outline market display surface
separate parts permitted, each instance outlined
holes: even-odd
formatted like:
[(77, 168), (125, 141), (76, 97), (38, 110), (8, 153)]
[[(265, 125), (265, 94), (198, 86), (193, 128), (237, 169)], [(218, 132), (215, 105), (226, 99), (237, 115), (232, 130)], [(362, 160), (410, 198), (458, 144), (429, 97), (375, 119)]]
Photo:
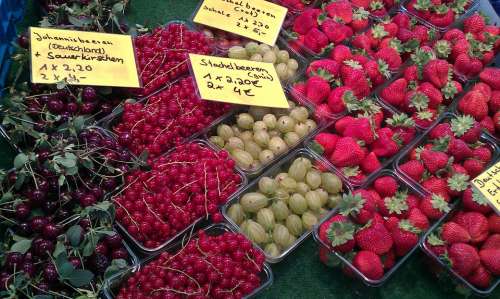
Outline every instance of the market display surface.
[[(0, 218), (2, 241), (0, 253), (0, 298), (59, 298), (433, 298), (500, 297), (500, 216), (489, 199), (500, 200), (500, 190), (475, 187), (500, 178), (500, 69), (493, 64), (500, 45), (500, 29), (477, 11), (479, 1), (361, 1), (357, 0), (269, 1), (289, 8), (274, 46), (193, 22), (197, 9), (204, 9), (202, 1), (39, 1), (30, 2), (15, 47), (10, 75), (1, 99), (2, 135)], [(24, 29), (30, 26), (132, 35), (141, 89), (74, 85), (63, 81), (53, 85), (30, 83), (30, 39)], [(188, 54), (208, 55), (269, 64), (282, 88), (283, 104), (287, 99), (289, 109), (238, 105), (202, 99)], [(235, 26), (255, 26), (252, 34), (263, 35), (273, 28), (251, 13)], [(471, 181), (482, 174), (483, 183)], [(234, 88), (236, 97), (243, 89)]]

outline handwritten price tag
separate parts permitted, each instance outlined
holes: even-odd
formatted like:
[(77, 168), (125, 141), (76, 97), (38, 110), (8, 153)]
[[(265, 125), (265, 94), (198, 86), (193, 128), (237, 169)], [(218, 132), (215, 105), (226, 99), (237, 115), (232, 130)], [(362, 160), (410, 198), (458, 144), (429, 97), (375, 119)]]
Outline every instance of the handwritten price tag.
[(80, 85), (110, 86), (123, 87), (140, 87), (132, 41), (132, 36), (89, 32), (30, 27), (31, 63), (31, 78), (33, 83), (42, 83), (49, 84), (64, 81), (69, 84)]
[(271, 107), (278, 108), (289, 108), (288, 103), (279, 79), (273, 64), (260, 62), (249, 61), (218, 57), (190, 54), (191, 69), (196, 81), (200, 94), (201, 98), (208, 100), (224, 102), (236, 104)]
[(212, 27), (247, 37), (274, 46), (287, 12), (286, 8), (264, 0), (249, 0), (245, 1), (237, 0), (204, 0), (194, 18), (194, 22)]
[(472, 184), (483, 194), (499, 215), (500, 213), (500, 160), (496, 164), (472, 180)]

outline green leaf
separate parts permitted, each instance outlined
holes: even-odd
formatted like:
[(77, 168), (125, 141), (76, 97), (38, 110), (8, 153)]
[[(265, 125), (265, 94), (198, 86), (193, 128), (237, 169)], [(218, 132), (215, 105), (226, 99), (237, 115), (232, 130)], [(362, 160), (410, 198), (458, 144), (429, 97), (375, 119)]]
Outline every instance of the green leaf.
[(17, 174), (16, 183), (15, 181), (14, 188), (17, 190), (19, 190), (22, 186), (23, 185), (26, 178), (26, 174), (23, 172)]
[(10, 247), (10, 252), (17, 252), (23, 254), (24, 254), (30, 249), (32, 241), (31, 239), (23, 239), (25, 240), (21, 240), (13, 244), (11, 248)]
[(114, 259), (111, 264), (106, 270), (104, 274), (104, 278), (107, 279), (108, 279), (127, 268), (128, 266), (128, 264), (126, 260), (122, 259)]
[(13, 200), (13, 196), (12, 192), (6, 192), (4, 193), (3, 193), (1, 198), (0, 199), (0, 203), (6, 202), (11, 200), (12, 198)]
[(80, 244), (81, 240), (81, 235), (83, 231), (81, 227), (82, 226), (76, 225), (72, 226), (71, 226), (66, 233), (66, 235), (70, 243), (73, 247), (77, 247)]
[(93, 273), (87, 270), (77, 269), (72, 272), (72, 273), (68, 279), (68, 280), (72, 286), (77, 287), (82, 287), (89, 284), (92, 280), (94, 277)]
[(58, 179), (58, 184), (59, 186), (63, 186), (66, 179), (66, 177), (64, 175), (60, 175)]
[(72, 176), (77, 174), (78, 172), (78, 167), (76, 166), (68, 168), (66, 170), (66, 175), (68, 175)]
[(81, 131), (84, 127), (85, 123), (85, 118), (82, 116), (78, 116), (73, 119), (73, 123), (74, 127), (77, 131), (77, 132)]
[(63, 242), (59, 241), (58, 241), (54, 250), (53, 255), (54, 258), (58, 258), (61, 254), (61, 253), (66, 252), (66, 248)]
[(13, 163), (15, 168), (18, 169), (22, 168), (29, 159), (27, 155), (23, 153), (19, 153), (15, 158)]
[(92, 237), (91, 237), (87, 239), (86, 238), (83, 248), (83, 256), (87, 257), (92, 255), (94, 253), (97, 243), (97, 242), (96, 238)]
[(61, 279), (69, 279), (74, 271), (75, 270), (73, 265), (69, 262), (65, 262), (57, 268), (58, 270), (59, 276), (60, 274)]
[(88, 18), (77, 18), (71, 15), (68, 15), (68, 21), (73, 25), (77, 27), (84, 27), (90, 24), (91, 24), (92, 21)]

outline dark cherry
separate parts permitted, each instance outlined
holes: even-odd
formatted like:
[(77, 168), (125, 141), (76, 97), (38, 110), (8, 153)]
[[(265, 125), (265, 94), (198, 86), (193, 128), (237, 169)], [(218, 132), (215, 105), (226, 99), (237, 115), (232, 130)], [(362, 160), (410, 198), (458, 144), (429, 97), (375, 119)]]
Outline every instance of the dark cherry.
[(55, 240), (58, 236), (60, 232), (60, 230), (56, 225), (52, 224), (47, 224), (43, 229), (43, 234), (44, 238), (51, 240)]
[(77, 268), (81, 268), (82, 266), (82, 264), (80, 258), (76, 257), (72, 256), (74, 257), (70, 257), (68, 260), (73, 266), (73, 267), (77, 269)]
[(47, 218), (43, 216), (34, 216), (30, 221), (30, 226), (32, 231), (39, 233), (42, 232), (43, 229), (49, 222)]
[(95, 252), (96, 253), (104, 255), (108, 255), (108, 248), (105, 242), (100, 242), (96, 245)]
[(31, 211), (30, 207), (26, 204), (25, 203), (21, 203), (15, 206), (17, 207), (15, 208), (16, 212), (16, 218), (19, 220), (25, 220), (29, 215)]
[(55, 113), (59, 113), (63, 111), (64, 107), (64, 103), (59, 99), (53, 99), (55, 98), (48, 100), (47, 106), (50, 112)]
[(105, 237), (105, 241), (108, 246), (113, 249), (116, 249), (121, 248), (123, 239), (122, 238), (118, 233), (117, 233), (113, 235), (109, 235)]
[(10, 252), (12, 253), (7, 253), (5, 261), (5, 266), (6, 266), (8, 270), (12, 271), (15, 269), (20, 269), (20, 267), (23, 262), (23, 255), (20, 253), (14, 252)]
[(97, 98), (97, 94), (96, 90), (92, 87), (85, 87), (82, 92), (82, 97), (84, 101), (91, 102), (95, 101)]
[(50, 283), (56, 282), (58, 279), (58, 274), (55, 266), (51, 263), (50, 263), (46, 265), (45, 266), (43, 272), (43, 276), (46, 281)]
[(125, 259), (129, 256), (128, 255), (127, 251), (123, 248), (118, 248), (120, 249), (115, 249), (112, 253), (112, 259)]

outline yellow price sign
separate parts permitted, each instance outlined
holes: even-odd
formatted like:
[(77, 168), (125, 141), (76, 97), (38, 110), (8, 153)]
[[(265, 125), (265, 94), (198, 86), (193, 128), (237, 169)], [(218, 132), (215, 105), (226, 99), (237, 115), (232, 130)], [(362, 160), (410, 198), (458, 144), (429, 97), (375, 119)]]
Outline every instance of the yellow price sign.
[(278, 76), (272, 63), (257, 62), (194, 54), (189, 54), (192, 72), (195, 78), (201, 98), (208, 100), (224, 102), (236, 104), (280, 108), (288, 108), (289, 106)]
[(249, 0), (245, 1), (235, 0), (204, 0), (201, 4), (194, 18), (194, 22), (226, 31), (253, 39), (267, 44), (273, 46), (278, 36), (283, 22), (287, 13), (287, 8), (278, 5), (264, 0)]
[(77, 85), (112, 86), (119, 87), (140, 87), (140, 82), (137, 70), (134, 50), (131, 36), (125, 35), (42, 28), (30, 27), (31, 65), (31, 79), (33, 83), (51, 84), (61, 82)]
[(472, 180), (472, 185), (478, 189), (486, 198), (490, 204), (496, 211), (500, 215), (500, 160), (497, 163), (488, 169)]

